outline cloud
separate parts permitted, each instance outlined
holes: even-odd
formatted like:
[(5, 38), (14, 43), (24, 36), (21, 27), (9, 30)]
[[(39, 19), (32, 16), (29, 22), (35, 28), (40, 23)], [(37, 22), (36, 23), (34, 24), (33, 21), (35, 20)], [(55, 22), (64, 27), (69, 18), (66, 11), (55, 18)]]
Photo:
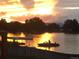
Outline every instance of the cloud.
[(34, 6), (34, 1), (32, 0), (21, 0), (22, 5), (26, 8), (29, 9), (33, 8)]
[(11, 5), (15, 3), (16, 3), (20, 2), (16, 0), (0, 0), (0, 5)]
[[(24, 21), (25, 18), (29, 16), (30, 17), (29, 15), (37, 16), (38, 15), (39, 16), (40, 14), (41, 17), (46, 16), (52, 15), (53, 17), (55, 14), (55, 13), (54, 9), (57, 3), (57, 0), (48, 0), (50, 1), (46, 0), (0, 0), (0, 10), (1, 14), (0, 12), (1, 17), (2, 17), (6, 19), (6, 18), (10, 20), (10, 19), (14, 20), (13, 19), (15, 20), (22, 21), (22, 18)], [(41, 15), (42, 15), (43, 16), (41, 16)], [(31, 17), (32, 17), (33, 16), (31, 16)], [(19, 20), (19, 18), (20, 18), (20, 19)]]
[(56, 9), (59, 13), (58, 17), (59, 15), (59, 18), (60, 21), (58, 22), (62, 22), (62, 19), (64, 22), (65, 19), (70, 18), (77, 18), (78, 20), (79, 16), (79, 0), (58, 0), (58, 4), (56, 5)]
[(6, 12), (0, 12), (0, 16), (2, 16), (6, 14)]
[(62, 7), (60, 6), (65, 7), (70, 7), (68, 6), (73, 7), (78, 7), (79, 5), (79, 0), (57, 0), (59, 1), (58, 6)]

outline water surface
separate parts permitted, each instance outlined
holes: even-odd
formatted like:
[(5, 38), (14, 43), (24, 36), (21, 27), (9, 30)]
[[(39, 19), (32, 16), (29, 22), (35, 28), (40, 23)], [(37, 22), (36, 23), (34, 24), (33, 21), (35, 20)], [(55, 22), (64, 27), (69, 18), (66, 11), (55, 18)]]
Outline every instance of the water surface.
[[(33, 36), (33, 40), (28, 40), (16, 39), (17, 42), (21, 43), (21, 42), (25, 43), (25, 46), (33, 47), (39, 49), (47, 50), (52, 51), (64, 53), (75, 54), (79, 54), (79, 34), (71, 34), (57, 33), (44, 33), (42, 34), (30, 34), (32, 35), (29, 37)], [(42, 47), (38, 47), (38, 44), (41, 43), (48, 42), (50, 40), (52, 42), (56, 42), (60, 44), (60, 46), (58, 47), (52, 47), (50, 48), (46, 47), (48, 48)], [(15, 35), (15, 34), (8, 33), (8, 35), (6, 36), (12, 37), (16, 37), (14, 36), (21, 37), (27, 37), (28, 35), (29, 34), (25, 35), (23, 33)], [(6, 39), (11, 42), (14, 40), (12, 39)]]

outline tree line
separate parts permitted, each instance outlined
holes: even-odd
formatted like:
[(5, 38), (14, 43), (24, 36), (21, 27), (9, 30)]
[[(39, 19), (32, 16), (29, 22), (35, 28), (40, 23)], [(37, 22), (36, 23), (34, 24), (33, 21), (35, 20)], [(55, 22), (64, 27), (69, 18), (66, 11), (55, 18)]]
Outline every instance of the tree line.
[(0, 22), (0, 31), (5, 31), (15, 33), (23, 32), (26, 33), (38, 33), (51, 32), (58, 32), (71, 33), (79, 33), (79, 24), (77, 20), (78, 19), (66, 19), (68, 20), (64, 21), (64, 25), (63, 23), (61, 27), (59, 24), (55, 23), (48, 23), (48, 24), (43, 22), (42, 19), (38, 18), (40, 17), (35, 17), (33, 18), (32, 18), (28, 20), (26, 19), (25, 23), (22, 23), (15, 21), (8, 23), (7, 24), (6, 19), (1, 19)]

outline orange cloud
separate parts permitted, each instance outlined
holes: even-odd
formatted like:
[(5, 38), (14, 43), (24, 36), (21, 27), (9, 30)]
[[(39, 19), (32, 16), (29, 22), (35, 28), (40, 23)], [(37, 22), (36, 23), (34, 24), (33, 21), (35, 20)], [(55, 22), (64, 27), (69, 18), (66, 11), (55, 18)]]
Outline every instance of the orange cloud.
[(0, 16), (2, 16), (6, 14), (6, 12), (0, 12)]
[(22, 5), (27, 9), (30, 9), (34, 7), (34, 0), (21, 0)]
[[(3, 15), (0, 18), (5, 18), (5, 19), (8, 19), (11, 20), (11, 19), (13, 20), (13, 19), (16, 19), (16, 18), (19, 19), (18, 21), (22, 21), (19, 19), (19, 16), (21, 19), (23, 18), (23, 21), (25, 19), (25, 16), (29, 16), (29, 15), (36, 15), (37, 16), (37, 15), (40, 15), (40, 16), (45, 16), (45, 15), (55, 15), (55, 11), (54, 10), (55, 10), (55, 6), (57, 4), (57, 1), (56, 0), (49, 0), (49, 1), (48, 0), (3, 0), (3, 1), (0, 1), (0, 12), (6, 12), (6, 14), (0, 13), (1, 14)], [(23, 16), (24, 16), (24, 17)], [(22, 17), (22, 18), (21, 17)]]

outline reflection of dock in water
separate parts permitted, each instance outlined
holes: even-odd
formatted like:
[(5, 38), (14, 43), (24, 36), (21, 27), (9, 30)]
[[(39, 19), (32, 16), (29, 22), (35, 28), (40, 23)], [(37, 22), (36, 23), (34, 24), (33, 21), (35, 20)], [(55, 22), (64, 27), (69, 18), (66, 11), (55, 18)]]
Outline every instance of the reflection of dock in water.
[(20, 37), (16, 36), (12, 37), (7, 37), (7, 39), (13, 39), (16, 40), (14, 39), (20, 40), (18, 39), (27, 40), (32, 40), (33, 39), (35, 35), (29, 34), (27, 35), (29, 36), (24, 37)]
[[(22, 45), (26, 44), (25, 43), (21, 43), (15, 42), (7, 42), (7, 45), (10, 46), (17, 46), (15, 47)], [(0, 47), (2, 43), (2, 42), (1, 40), (0, 43)]]
[(9, 39), (15, 39), (20, 40), (18, 39), (27, 40), (32, 40), (34, 38), (26, 37), (6, 37)]

